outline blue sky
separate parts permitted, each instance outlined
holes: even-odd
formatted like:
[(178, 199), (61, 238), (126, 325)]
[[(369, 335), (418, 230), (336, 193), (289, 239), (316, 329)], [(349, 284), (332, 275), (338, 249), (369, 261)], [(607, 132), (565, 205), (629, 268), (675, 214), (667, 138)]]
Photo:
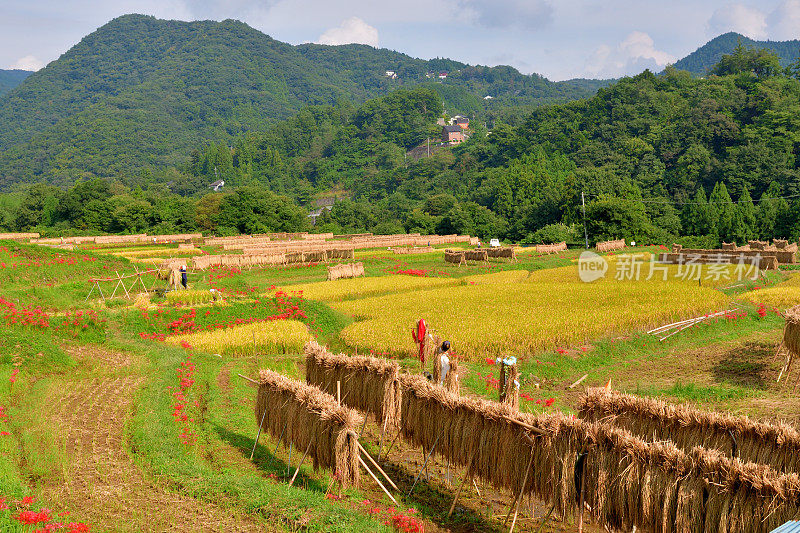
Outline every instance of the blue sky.
[(86, 35), (116, 16), (128, 13), (142, 13), (164, 18), (186, 20), (235, 18), (243, 21), (275, 38), (292, 43), (319, 42), (334, 44), (357, 42), (393, 49), (421, 58), (444, 57), (485, 65), (510, 64), (525, 73), (540, 73), (553, 80), (581, 77), (605, 78), (637, 73), (646, 68), (659, 70), (666, 64), (682, 57), (722, 32), (736, 31), (757, 39), (783, 40), (800, 38), (800, 0), (723, 1), (681, 0), (393, 0), (105, 0), (0, 0), (0, 68), (38, 69), (59, 56)]

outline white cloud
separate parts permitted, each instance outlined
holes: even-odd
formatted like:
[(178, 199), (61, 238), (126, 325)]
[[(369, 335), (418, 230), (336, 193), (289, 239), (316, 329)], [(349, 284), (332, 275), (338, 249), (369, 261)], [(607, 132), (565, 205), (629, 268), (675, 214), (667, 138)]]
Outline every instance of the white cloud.
[(775, 40), (791, 40), (800, 38), (800, 0), (784, 0), (772, 11), (766, 19), (769, 29), (769, 37)]
[(717, 35), (732, 31), (742, 34), (753, 39), (763, 39), (768, 38), (766, 14), (758, 9), (749, 7), (741, 4), (729, 4), (715, 10), (708, 22), (708, 28), (713, 35)]
[(594, 77), (617, 77), (637, 73), (647, 68), (652, 70), (659, 71), (668, 64), (676, 61), (675, 57), (666, 52), (656, 49), (653, 39), (646, 33), (639, 31), (633, 31), (621, 42), (615, 47), (604, 44), (596, 48), (586, 63), (585, 70), (588, 75)]
[(9, 67), (12, 69), (18, 69), (32, 71), (37, 71), (45, 66), (43, 62), (36, 57), (32, 55), (27, 55), (16, 60), (16, 62)]
[(320, 44), (335, 45), (349, 44), (351, 43), (366, 44), (374, 47), (378, 47), (378, 30), (357, 17), (352, 17), (345, 20), (337, 27), (331, 28), (326, 31), (317, 39), (316, 43)]

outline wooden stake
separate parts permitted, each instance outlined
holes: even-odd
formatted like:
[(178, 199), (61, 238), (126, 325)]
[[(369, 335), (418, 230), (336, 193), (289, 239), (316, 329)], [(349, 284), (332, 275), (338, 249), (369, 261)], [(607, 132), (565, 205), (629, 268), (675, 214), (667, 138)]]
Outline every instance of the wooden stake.
[(338, 379), (337, 381), (337, 401), (338, 405), (341, 405), (341, 383)]
[(583, 533), (584, 506), (585, 508), (585, 459), (581, 469), (581, 473), (580, 500), (580, 510), (578, 520), (578, 533)]
[(287, 488), (291, 488), (298, 474), (299, 470), (303, 463), (308, 453), (311, 446), (311, 442), (310, 441), (302, 457), (300, 462), (297, 467), (294, 474), (291, 479), (289, 484)]
[(385, 454), (385, 459), (388, 459), (389, 453), (398, 439), (400, 435), (402, 430), (400, 429), (399, 429), (395, 437), (390, 445), (387, 449), (386, 456)]
[(587, 378), (588, 378), (588, 374), (584, 374), (583, 376), (569, 386), (569, 389), (573, 389)]
[(250, 460), (252, 461), (253, 457), (254, 457), (254, 453), (257, 446), (260, 435), (264, 421), (265, 416), (267, 411), (266, 406), (265, 409), (262, 415), (261, 422), (260, 422), (257, 434), (252, 451), (251, 452)]
[[(511, 511), (514, 509), (518, 510), (518, 503), (519, 499), (524, 492), (525, 487), (527, 483), (528, 476), (531, 468), (534, 456), (534, 451), (535, 450), (531, 449), (529, 460), (527, 465), (521, 486), (518, 493), (516, 494), (514, 498), (507, 514), (503, 525), (505, 526), (511, 514)], [(515, 517), (514, 521), (516, 521), (516, 510), (515, 513)], [(513, 525), (512, 528), (513, 531)]]
[[(457, 490), (450, 508), (448, 514), (448, 519), (452, 514), (463, 487), (468, 478), (472, 480), (474, 485), (474, 479), (472, 476), (472, 469), (474, 460), (477, 454), (477, 448), (473, 453), (473, 455), (470, 461), (467, 471), (461, 481)], [(477, 486), (475, 483), (476, 489), (477, 491)], [(478, 492), (480, 496), (480, 491), (478, 491)]]
[(365, 469), (368, 473), (376, 482), (380, 487), (389, 497), (396, 506), (400, 506), (395, 499), (388, 491), (385, 487), (369, 468), (359, 453), (359, 462)]
[(274, 451), (273, 455), (276, 455), (284, 434), (288, 426), (288, 420), (285, 424), (281, 434), (276, 445), (275, 451)]
[(410, 496), (416, 484), (419, 480), (424, 470), (427, 470), (428, 459), (429, 460), (437, 445), (442, 433), (440, 433), (431, 449), (427, 454), (423, 466), (418, 474), (411, 487), (407, 496)]
[(357, 442), (358, 447), (363, 454), (367, 456), (370, 461), (373, 465), (383, 476), (394, 489), (399, 491), (399, 490), (395, 483), (391, 479), (381, 468), (377, 463), (358, 441)]
[(237, 377), (238, 376), (253, 384), (259, 385), (259, 383), (257, 381), (243, 375), (237, 373)]

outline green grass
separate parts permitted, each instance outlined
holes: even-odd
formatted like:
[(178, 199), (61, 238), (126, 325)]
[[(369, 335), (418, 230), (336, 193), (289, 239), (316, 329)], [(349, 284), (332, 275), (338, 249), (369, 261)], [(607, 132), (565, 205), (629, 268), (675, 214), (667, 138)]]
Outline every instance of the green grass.
[[(188, 448), (180, 444), (177, 435), (179, 431), (171, 416), (172, 398), (165, 388), (175, 384), (175, 370), (185, 358), (184, 350), (161, 346), (150, 350), (150, 379), (138, 399), (136, 412), (128, 427), (129, 439), (136, 458), (150, 472), (166, 483), (193, 497), (239, 507), (287, 530), (297, 528), (302, 523), (307, 531), (383, 531), (382, 525), (352, 510), (348, 505), (326, 499), (324, 493), (327, 474), (318, 479), (305, 475), (297, 486), (288, 489), (283, 479), (286, 466), (280, 459), (271, 455), (274, 449), (271, 441), (263, 436), (256, 453), (256, 468), (241, 463), (249, 451), (257, 424), (253, 419), (252, 408), (241, 404), (253, 398), (254, 392), (233, 373), (231, 385), (238, 400), (234, 405), (226, 404), (220, 390), (216, 386), (216, 378), (223, 362), (217, 357), (195, 355), (197, 370), (195, 388), (207, 391), (201, 405), (204, 409), (197, 445)], [(270, 366), (288, 372), (294, 363), (271, 365), (268, 358), (261, 358), (262, 366)], [(348, 490), (347, 495), (357, 502), (358, 492)], [(268, 478), (269, 474), (275, 475), (278, 479)]]
[(722, 402), (730, 400), (738, 400), (753, 395), (752, 391), (742, 387), (726, 385), (698, 386), (691, 382), (685, 382), (678, 380), (671, 387), (662, 389), (652, 388), (637, 388), (631, 392), (636, 395), (642, 396), (661, 397), (669, 397), (680, 401), (701, 402)]

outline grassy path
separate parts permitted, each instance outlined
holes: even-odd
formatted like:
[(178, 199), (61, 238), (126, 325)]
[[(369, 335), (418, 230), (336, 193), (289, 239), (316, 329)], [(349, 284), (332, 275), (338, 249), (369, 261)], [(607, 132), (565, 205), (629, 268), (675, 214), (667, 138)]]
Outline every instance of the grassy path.
[[(137, 360), (128, 354), (110, 351), (100, 347), (68, 349), (69, 354), (79, 362), (79, 370), (54, 381), (47, 396), (47, 404), (53, 407), (45, 415), (64, 440), (66, 468), (63, 480), (46, 480), (40, 494), (47, 500), (59, 502), (91, 525), (93, 531), (262, 531), (264, 527), (242, 514), (167, 491), (144, 476), (127, 453), (125, 426), (132, 408), (132, 401), (145, 378), (135, 367)], [(80, 366), (92, 368), (91, 374), (83, 371)]]

